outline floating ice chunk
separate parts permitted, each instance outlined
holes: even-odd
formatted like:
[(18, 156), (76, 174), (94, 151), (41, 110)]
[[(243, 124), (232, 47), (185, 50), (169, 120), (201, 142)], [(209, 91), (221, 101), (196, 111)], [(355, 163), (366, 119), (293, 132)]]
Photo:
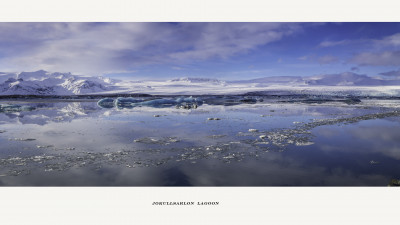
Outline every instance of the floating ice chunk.
[(247, 131), (252, 132), (258, 132), (258, 130), (256, 129), (250, 129)]
[(11, 138), (8, 140), (21, 141), (33, 141), (37, 139), (29, 138), (17, 138), (11, 139)]
[(172, 143), (175, 143), (180, 141), (180, 140), (174, 137), (155, 138), (150, 137), (147, 137), (143, 138), (135, 139), (134, 142), (138, 143), (151, 144), (168, 145)]
[(114, 106), (114, 99), (110, 98), (104, 98), (102, 99), (97, 102), (97, 105), (101, 107), (102, 108), (113, 108)]
[(307, 146), (312, 145), (315, 143), (313, 142), (304, 142), (298, 141), (294, 144), (297, 146)]
[(0, 104), (0, 112), (4, 112), (6, 113), (11, 112), (15, 112), (30, 111), (35, 110), (35, 108), (30, 106), (11, 105), (9, 104)]
[(375, 164), (379, 164), (380, 162), (372, 160), (371, 159), (370, 164), (374, 165)]
[(219, 118), (209, 118), (206, 120), (222, 120)]
[[(169, 99), (165, 98), (148, 100), (140, 99), (136, 99), (131, 97), (125, 98), (120, 97), (113, 101), (115, 106), (118, 108), (131, 108), (144, 106), (158, 108), (164, 108), (168, 107), (177, 106), (177, 108), (183, 108), (187, 109), (196, 108), (204, 103), (200, 98), (187, 97), (187, 98), (182, 97), (175, 99)], [(98, 105), (105, 108), (110, 107), (111, 99), (103, 99), (98, 102)]]
[(132, 108), (136, 106), (132, 104), (143, 102), (145, 100), (141, 99), (137, 99), (132, 97), (123, 98), (125, 97), (119, 97), (114, 101), (114, 105), (118, 108), (120, 109), (123, 108)]
[(185, 103), (193, 103), (202, 104), (203, 101), (199, 98), (194, 98), (191, 96), (186, 98), (181, 97), (176, 99), (176, 101), (178, 104)]
[(37, 145), (36, 147), (40, 149), (41, 148), (46, 148), (55, 147), (53, 145), (49, 145), (43, 146)]
[(168, 99), (156, 99), (152, 100), (135, 103), (131, 103), (132, 108), (133, 107), (140, 106), (147, 106), (157, 108), (161, 108), (174, 106), (178, 103), (174, 100)]
[(210, 136), (206, 136), (209, 138), (213, 138), (214, 139), (218, 138), (222, 138), (226, 136), (227, 135), (212, 135)]
[(267, 145), (270, 143), (266, 141), (262, 141), (260, 142), (255, 142), (255, 144), (262, 144)]
[(234, 153), (233, 155), (224, 156), (223, 159), (234, 159), (235, 157)]
[(176, 108), (179, 109), (193, 109), (191, 108), (195, 109), (199, 106), (198, 105), (197, 103), (190, 103), (182, 102), (184, 103), (180, 103), (179, 105), (176, 105)]

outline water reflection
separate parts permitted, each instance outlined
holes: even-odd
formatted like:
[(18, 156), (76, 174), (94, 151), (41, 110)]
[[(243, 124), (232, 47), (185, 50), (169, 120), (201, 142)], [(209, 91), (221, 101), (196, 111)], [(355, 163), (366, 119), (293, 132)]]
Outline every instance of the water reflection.
[[(241, 101), (234, 98), (235, 104), (220, 104), (220, 98), (216, 104), (203, 103), (194, 108), (175, 107), (157, 108), (146, 106), (128, 108), (108, 107), (99, 107), (97, 101), (63, 102), (58, 101), (26, 102), (6, 102), (33, 107), (29, 110), (0, 113), (0, 185), (10, 186), (72, 186), (76, 185), (103, 186), (255, 186), (374, 186), (386, 186), (391, 179), (400, 177), (400, 128), (398, 120), (400, 113), (394, 105), (383, 102), (367, 102), (354, 105), (329, 103), (325, 104), (285, 103), (273, 101)], [(220, 120), (208, 120), (216, 117)]]

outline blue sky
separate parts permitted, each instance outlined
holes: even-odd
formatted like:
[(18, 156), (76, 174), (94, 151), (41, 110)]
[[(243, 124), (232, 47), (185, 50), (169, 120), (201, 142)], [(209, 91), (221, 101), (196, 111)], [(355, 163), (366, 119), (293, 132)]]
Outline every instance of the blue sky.
[(41, 69), (53, 72), (69, 72), (86, 75), (101, 75), (132, 80), (143, 79), (167, 79), (181, 77), (209, 77), (227, 80), (273, 76), (306, 76), (347, 72), (392, 78), (400, 78), (400, 23), (365, 23), (360, 23), (0, 23), (0, 71), (7, 72), (33, 71)]

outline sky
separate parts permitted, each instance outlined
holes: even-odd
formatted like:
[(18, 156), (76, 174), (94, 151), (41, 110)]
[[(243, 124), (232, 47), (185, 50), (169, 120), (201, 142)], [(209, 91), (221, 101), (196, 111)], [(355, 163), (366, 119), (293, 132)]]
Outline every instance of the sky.
[(223, 23), (97, 23), (11, 23), (1, 22), (0, 27), (0, 72), (15, 72), (43, 70), (51, 72), (71, 72), (75, 74), (95, 76), (100, 75), (115, 78), (131, 80), (158, 80), (182, 77), (196, 77), (232, 80), (248, 79), (275, 76), (308, 76), (349, 72), (391, 79), (400, 79), (400, 23)]

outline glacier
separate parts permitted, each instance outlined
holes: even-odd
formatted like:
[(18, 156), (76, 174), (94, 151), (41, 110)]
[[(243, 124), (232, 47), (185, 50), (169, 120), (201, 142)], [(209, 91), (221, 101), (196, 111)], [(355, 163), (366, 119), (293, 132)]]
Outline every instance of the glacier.
[[(100, 76), (92, 76), (74, 75), (70, 73), (50, 72), (41, 70), (33, 72), (24, 72), (16, 73), (0, 72), (0, 96), (14, 96), (19, 95), (24, 96), (28, 95), (39, 96), (55, 96), (114, 95), (128, 95), (137, 94), (160, 95), (188, 95), (302, 95), (344, 96), (400, 97), (400, 79), (386, 79), (378, 77), (370, 77), (365, 75), (348, 72), (337, 74), (328, 74), (304, 77), (296, 76), (276, 76), (245, 80), (233, 81), (225, 81), (209, 78), (192, 78), (188, 77), (172, 79), (163, 81), (146, 80), (130, 81), (113, 79)], [(154, 103), (128, 102), (132, 100), (120, 99), (116, 104), (123, 107), (130, 106), (134, 103), (137, 105), (153, 104)], [(172, 102), (169, 104), (176, 104)]]

